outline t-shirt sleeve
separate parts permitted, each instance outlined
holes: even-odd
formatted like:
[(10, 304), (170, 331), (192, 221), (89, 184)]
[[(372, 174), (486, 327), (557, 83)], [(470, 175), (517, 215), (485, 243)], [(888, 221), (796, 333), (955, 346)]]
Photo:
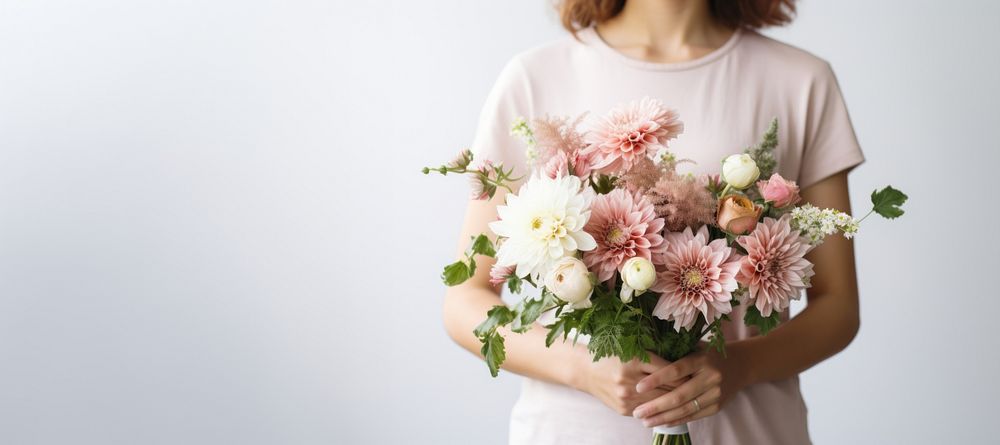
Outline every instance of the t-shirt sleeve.
[(527, 175), (526, 144), (517, 137), (511, 134), (511, 128), (517, 118), (532, 116), (530, 97), (530, 85), (526, 70), (520, 60), (516, 57), (508, 62), (499, 75), (481, 110), (471, 149), (474, 154), (476, 164), (487, 159), (495, 163), (502, 162), (505, 167), (514, 169), (513, 176), (522, 176)]
[(841, 171), (850, 170), (862, 163), (865, 159), (857, 140), (838, 82), (829, 64), (825, 63), (817, 76), (810, 91), (807, 111), (805, 139), (798, 183), (801, 188), (806, 188)]

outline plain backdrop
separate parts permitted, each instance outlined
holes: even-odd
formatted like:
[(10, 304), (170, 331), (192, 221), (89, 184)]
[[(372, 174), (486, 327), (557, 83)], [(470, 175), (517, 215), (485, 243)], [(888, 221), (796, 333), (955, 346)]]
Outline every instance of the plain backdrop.
[[(471, 141), (479, 110), (502, 65), (516, 52), (564, 36), (547, 1), (109, 0), (0, 0), (0, 444), (432, 444), (505, 443), (509, 409), (519, 392), (519, 377), (506, 373), (492, 380), (483, 364), (451, 342), (442, 329), (440, 267), (452, 259), (466, 194), (464, 179), (421, 176), (420, 166), (440, 163)], [(861, 333), (847, 350), (802, 375), (815, 443), (984, 443), (994, 437), (1000, 359), (997, 333), (997, 177), (1000, 119), (1000, 8), (995, 1), (805, 1), (795, 25), (766, 33), (818, 54), (834, 66), (868, 161), (851, 175), (854, 207), (865, 210), (869, 191), (890, 182), (910, 194), (906, 216), (893, 223), (872, 219), (856, 242), (863, 309)]]

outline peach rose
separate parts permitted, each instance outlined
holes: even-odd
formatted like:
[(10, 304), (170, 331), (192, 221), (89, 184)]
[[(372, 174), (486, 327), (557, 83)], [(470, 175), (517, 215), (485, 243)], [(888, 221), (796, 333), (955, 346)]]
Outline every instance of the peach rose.
[(757, 185), (762, 197), (767, 201), (773, 202), (775, 208), (783, 208), (794, 204), (798, 202), (800, 198), (799, 193), (799, 188), (795, 182), (786, 180), (777, 173), (775, 173), (767, 180), (758, 181)]
[(729, 195), (720, 201), (718, 211), (717, 220), (719, 227), (732, 234), (737, 235), (743, 235), (749, 233), (754, 230), (758, 222), (762, 209), (744, 196), (738, 195)]

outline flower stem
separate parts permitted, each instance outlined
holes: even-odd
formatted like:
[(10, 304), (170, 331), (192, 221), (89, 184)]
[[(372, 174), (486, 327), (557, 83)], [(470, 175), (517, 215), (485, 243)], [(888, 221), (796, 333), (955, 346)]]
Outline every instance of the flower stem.
[(858, 219), (858, 224), (860, 224), (865, 219), (873, 213), (874, 213), (875, 209), (873, 207), (873, 209), (869, 211), (866, 215), (859, 220)]
[(732, 187), (731, 184), (727, 183), (726, 185), (720, 193), (719, 198), (720, 200), (724, 198), (728, 192), (729, 191), (730, 191)]

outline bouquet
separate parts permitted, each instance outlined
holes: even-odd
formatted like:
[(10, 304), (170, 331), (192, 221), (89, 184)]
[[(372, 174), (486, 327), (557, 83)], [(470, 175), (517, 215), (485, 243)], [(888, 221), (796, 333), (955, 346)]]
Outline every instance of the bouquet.
[[(497, 258), (490, 274), (492, 283), (519, 295), (526, 284), (540, 289), (537, 297), (525, 297), (515, 306), (494, 306), (474, 332), (482, 343), (481, 353), (494, 377), (505, 359), (504, 340), (497, 329), (508, 325), (513, 333), (526, 332), (546, 311), (554, 311), (554, 321), (547, 325), (546, 346), (583, 335), (589, 336), (587, 347), (594, 360), (614, 356), (625, 362), (636, 358), (648, 362), (650, 352), (674, 362), (705, 345), (725, 354), (722, 326), (736, 305), (747, 305), (743, 322), (766, 334), (778, 325), (780, 314), (809, 287), (814, 267), (804, 256), (831, 234), (854, 237), (862, 220), (833, 209), (822, 209), (800, 202), (798, 185), (776, 173), (777, 121), (773, 119), (760, 142), (723, 160), (720, 175), (681, 174), (677, 166), (686, 162), (669, 151), (668, 142), (684, 131), (677, 112), (649, 97), (616, 107), (584, 131), (578, 129), (584, 118), (548, 117), (516, 120), (511, 131), (526, 143), (530, 168), (525, 177), (515, 177), (513, 170), (489, 160), (476, 160), (468, 149), (448, 164), (422, 171), (469, 175), (475, 200), (492, 198), (500, 187), (508, 191), (504, 204), (497, 207), (499, 219), (489, 225), (497, 240), (481, 234), (473, 238), (463, 258), (445, 267), (441, 278), (450, 287), (464, 282), (476, 272), (476, 255)], [(902, 215), (906, 195), (890, 186), (872, 193), (873, 212), (890, 219)], [(654, 444), (691, 444), (686, 427), (655, 427)], [(512, 185), (524, 179), (516, 192)]]

